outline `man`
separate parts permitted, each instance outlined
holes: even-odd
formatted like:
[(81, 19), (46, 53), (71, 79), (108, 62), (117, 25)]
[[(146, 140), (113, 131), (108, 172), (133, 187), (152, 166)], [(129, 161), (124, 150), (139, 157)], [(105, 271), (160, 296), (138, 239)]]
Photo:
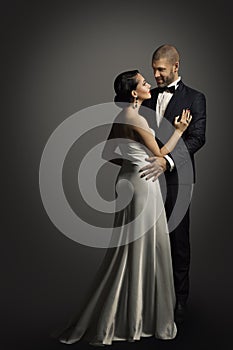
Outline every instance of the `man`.
[(146, 167), (142, 168), (142, 177), (146, 176), (147, 179), (153, 177), (156, 179), (163, 171), (166, 179), (166, 190), (167, 192), (165, 206), (169, 227), (176, 299), (175, 320), (179, 323), (183, 322), (184, 318), (184, 314), (189, 292), (190, 245), (189, 230), (189, 206), (191, 199), (193, 184), (195, 181), (195, 173), (194, 154), (205, 144), (206, 112), (206, 102), (205, 97), (202, 93), (187, 86), (183, 83), (179, 74), (179, 54), (176, 48), (170, 45), (163, 45), (154, 52), (152, 59), (152, 66), (157, 84), (157, 88), (151, 90), (151, 99), (144, 101), (143, 105), (153, 110), (153, 115), (150, 114), (148, 108), (143, 108), (143, 113), (147, 118), (149, 123), (155, 130), (158, 142), (165, 143), (173, 131), (173, 125), (174, 119), (177, 115), (181, 115), (183, 109), (191, 109), (192, 120), (188, 128), (184, 133), (181, 141), (170, 155), (163, 158), (152, 157), (148, 159), (149, 163)]

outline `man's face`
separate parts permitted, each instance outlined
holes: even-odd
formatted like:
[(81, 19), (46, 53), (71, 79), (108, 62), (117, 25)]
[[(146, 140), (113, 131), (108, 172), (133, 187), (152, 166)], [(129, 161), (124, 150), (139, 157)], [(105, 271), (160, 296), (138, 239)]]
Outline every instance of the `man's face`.
[(166, 86), (170, 84), (178, 78), (178, 68), (179, 64), (178, 63), (172, 64), (165, 58), (161, 58), (163, 59), (156, 60), (152, 62), (152, 66), (154, 73), (154, 74), (158, 87), (162, 87)]

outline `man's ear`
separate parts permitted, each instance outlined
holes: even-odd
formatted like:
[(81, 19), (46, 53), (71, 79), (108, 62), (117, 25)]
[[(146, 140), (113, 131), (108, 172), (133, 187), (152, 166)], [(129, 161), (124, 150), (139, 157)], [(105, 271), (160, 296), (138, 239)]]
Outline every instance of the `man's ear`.
[(179, 69), (179, 62), (176, 62), (174, 65), (174, 72), (177, 73)]

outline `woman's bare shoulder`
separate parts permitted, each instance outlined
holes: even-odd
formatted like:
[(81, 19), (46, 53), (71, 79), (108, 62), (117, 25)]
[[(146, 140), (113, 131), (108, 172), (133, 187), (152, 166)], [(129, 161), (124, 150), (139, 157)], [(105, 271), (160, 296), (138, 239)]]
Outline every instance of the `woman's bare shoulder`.
[(149, 126), (145, 118), (137, 113), (137, 112), (129, 110), (125, 115), (125, 123), (130, 124), (134, 126), (146, 128), (146, 130)]

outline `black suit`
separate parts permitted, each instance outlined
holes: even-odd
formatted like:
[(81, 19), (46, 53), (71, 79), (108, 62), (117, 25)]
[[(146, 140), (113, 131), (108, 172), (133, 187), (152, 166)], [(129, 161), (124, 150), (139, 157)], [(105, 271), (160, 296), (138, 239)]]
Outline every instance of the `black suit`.
[[(189, 204), (191, 200), (192, 190), (193, 185), (196, 179), (194, 155), (205, 143), (206, 113), (206, 102), (205, 97), (202, 93), (191, 88), (179, 81), (179, 85), (168, 104), (159, 128), (157, 128), (155, 113), (158, 94), (157, 88), (151, 90), (151, 99), (145, 100), (143, 105), (151, 109), (141, 107), (140, 113), (146, 117), (150, 126), (155, 130), (157, 140), (160, 145), (165, 144), (175, 129), (172, 125), (176, 116), (181, 114), (183, 109), (190, 109), (192, 117), (192, 121), (173, 151), (170, 154), (175, 164), (175, 170), (165, 172), (165, 176), (167, 188), (167, 193), (165, 205), (170, 233), (171, 248), (173, 263), (174, 279), (177, 301), (185, 304), (188, 298), (189, 286), (190, 249), (189, 234)], [(178, 215), (182, 215), (179, 221)]]

